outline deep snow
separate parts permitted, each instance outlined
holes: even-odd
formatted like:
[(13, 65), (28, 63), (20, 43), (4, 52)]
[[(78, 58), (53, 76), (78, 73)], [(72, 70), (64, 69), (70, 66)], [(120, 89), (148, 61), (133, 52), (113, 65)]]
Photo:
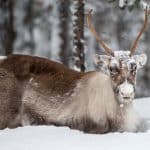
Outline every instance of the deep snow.
[[(86, 134), (76, 130), (70, 130), (69, 128), (65, 127), (43, 126), (32, 127), (30, 126), (25, 126), (27, 127), (22, 127), (15, 129), (9, 129), (1, 130), (0, 133), (0, 150), (61, 150), (115, 150), (149, 150), (150, 148), (150, 130), (145, 133), (110, 133), (102, 135)], [(150, 98), (146, 98), (138, 100), (135, 101), (135, 107), (140, 114), (149, 120), (150, 118)]]

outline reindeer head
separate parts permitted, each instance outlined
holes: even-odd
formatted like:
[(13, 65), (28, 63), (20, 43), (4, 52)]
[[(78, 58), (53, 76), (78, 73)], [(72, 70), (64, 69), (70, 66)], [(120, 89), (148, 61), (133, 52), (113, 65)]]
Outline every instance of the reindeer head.
[(97, 66), (98, 70), (99, 70), (110, 76), (112, 84), (113, 89), (116, 97), (119, 103), (124, 104), (126, 104), (130, 102), (134, 99), (135, 91), (135, 87), (137, 70), (142, 67), (146, 64), (147, 58), (146, 54), (134, 55), (133, 55), (137, 46), (139, 40), (146, 27), (148, 20), (148, 12), (146, 8), (145, 13), (145, 20), (144, 24), (135, 41), (130, 51), (123, 51), (121, 50), (117, 51), (113, 51), (109, 48), (107, 46), (100, 38), (97, 34), (92, 23), (91, 22), (91, 10), (87, 17), (87, 23), (90, 30), (92, 32), (96, 39), (103, 48), (104, 48), (108, 55), (98, 55), (96, 54), (95, 58), (95, 62)]

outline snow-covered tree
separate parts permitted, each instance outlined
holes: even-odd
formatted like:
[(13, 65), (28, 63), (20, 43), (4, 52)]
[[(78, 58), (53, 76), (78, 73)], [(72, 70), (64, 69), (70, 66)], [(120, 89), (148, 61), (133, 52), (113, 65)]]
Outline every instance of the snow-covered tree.
[(74, 59), (74, 69), (81, 71), (85, 71), (85, 66), (84, 61), (85, 61), (84, 44), (84, 1), (82, 0), (74, 0), (73, 3), (74, 10), (73, 15), (74, 15), (73, 20), (73, 29), (74, 27), (73, 32), (74, 32), (73, 37), (74, 49), (73, 47)]

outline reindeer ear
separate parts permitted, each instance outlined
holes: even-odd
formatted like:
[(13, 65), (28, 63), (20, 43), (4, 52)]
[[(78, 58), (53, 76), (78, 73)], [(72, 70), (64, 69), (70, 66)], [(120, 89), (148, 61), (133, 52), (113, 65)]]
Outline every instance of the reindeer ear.
[(105, 55), (101, 55), (95, 54), (94, 60), (95, 64), (99, 66), (104, 66), (102, 65), (108, 66), (110, 60), (110, 56)]
[(100, 55), (96, 54), (94, 58), (95, 63), (96, 65), (97, 71), (101, 71), (106, 74), (108, 75), (109, 73), (108, 67), (110, 60), (110, 56), (104, 55)]
[(133, 56), (136, 62), (138, 68), (142, 68), (146, 63), (147, 61), (147, 55), (145, 54), (139, 54), (141, 55), (137, 55)]

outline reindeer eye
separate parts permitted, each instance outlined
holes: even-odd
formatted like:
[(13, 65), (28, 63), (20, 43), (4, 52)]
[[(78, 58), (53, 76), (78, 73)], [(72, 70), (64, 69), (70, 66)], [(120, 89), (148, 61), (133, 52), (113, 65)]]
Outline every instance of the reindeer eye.
[(136, 64), (132, 66), (131, 69), (131, 73), (134, 77), (136, 75), (136, 71), (137, 67)]
[(136, 63), (131, 63), (129, 68), (130, 74), (132, 74), (134, 77), (136, 74), (137, 67)]
[(138, 66), (134, 63), (132, 64), (131, 65), (131, 70), (136, 71), (137, 67)]
[(116, 66), (114, 67), (115, 66), (109, 68), (111, 76), (112, 75), (114, 75), (118, 74), (119, 71), (117, 67)]
[(136, 70), (132, 71), (132, 73), (135, 77), (136, 74), (136, 71), (134, 71)]
[(136, 68), (135, 70), (131, 70), (131, 73), (134, 77), (136, 74)]

